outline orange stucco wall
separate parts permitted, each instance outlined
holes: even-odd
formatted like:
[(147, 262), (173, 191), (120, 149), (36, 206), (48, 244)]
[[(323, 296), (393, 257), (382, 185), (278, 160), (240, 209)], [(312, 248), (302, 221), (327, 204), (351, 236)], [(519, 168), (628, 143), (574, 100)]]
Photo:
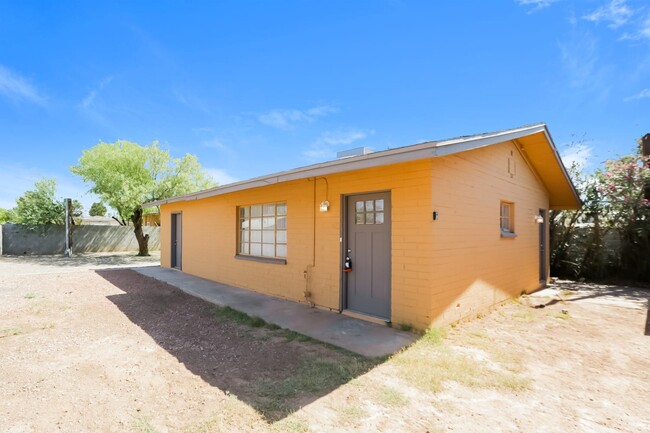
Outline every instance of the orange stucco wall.
[[(391, 320), (396, 323), (409, 323), (419, 328), (451, 322), (481, 311), (502, 300), (539, 287), (538, 256), (538, 227), (533, 218), (540, 208), (548, 209), (548, 195), (513, 143), (504, 143), (450, 156), (328, 175), (324, 178), (298, 180), (199, 200), (170, 203), (161, 207), (161, 266), (170, 267), (170, 232), (171, 212), (182, 212), (183, 228), (183, 271), (197, 276), (305, 303), (304, 291), (310, 291), (312, 302), (322, 307), (338, 309), (340, 296), (340, 245), (341, 197), (348, 194), (390, 190), (392, 202), (392, 279)], [(286, 265), (236, 259), (237, 206), (280, 201), (287, 202), (288, 253)], [(501, 199), (515, 203), (515, 229), (517, 238), (501, 239), (499, 227), (499, 207)], [(331, 205), (328, 213), (318, 212), (319, 203), (327, 198)], [(508, 158), (516, 162), (516, 175), (512, 177), (508, 170)], [(440, 218), (433, 222), (432, 213), (435, 209)]]

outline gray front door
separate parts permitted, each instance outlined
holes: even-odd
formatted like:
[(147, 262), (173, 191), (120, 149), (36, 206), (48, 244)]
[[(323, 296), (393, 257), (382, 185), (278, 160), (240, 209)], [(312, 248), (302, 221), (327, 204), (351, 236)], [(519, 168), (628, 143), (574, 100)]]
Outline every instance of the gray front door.
[(540, 209), (538, 214), (542, 217), (542, 221), (539, 225), (539, 279), (541, 284), (545, 284), (547, 279), (547, 238), (546, 234), (547, 230), (547, 213), (545, 209)]
[(350, 310), (390, 320), (391, 304), (391, 205), (389, 192), (356, 195), (346, 197), (346, 222), (344, 252), (343, 257), (350, 259), (351, 264), (349, 272), (344, 272), (345, 307)]
[(182, 214), (178, 213), (171, 214), (171, 268), (182, 269)]

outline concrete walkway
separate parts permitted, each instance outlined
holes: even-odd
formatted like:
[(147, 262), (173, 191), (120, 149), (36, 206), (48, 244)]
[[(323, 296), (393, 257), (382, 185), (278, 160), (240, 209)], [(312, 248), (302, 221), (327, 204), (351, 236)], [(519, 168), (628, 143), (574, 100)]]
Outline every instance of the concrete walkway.
[(221, 306), (227, 306), (252, 316), (257, 316), (268, 322), (300, 333), (318, 340), (329, 343), (368, 357), (377, 357), (391, 354), (412, 343), (417, 338), (414, 334), (398, 331), (389, 327), (314, 308), (294, 302), (280, 299), (193, 276), (179, 271), (158, 267), (134, 268), (135, 271), (177, 287), (187, 293)]

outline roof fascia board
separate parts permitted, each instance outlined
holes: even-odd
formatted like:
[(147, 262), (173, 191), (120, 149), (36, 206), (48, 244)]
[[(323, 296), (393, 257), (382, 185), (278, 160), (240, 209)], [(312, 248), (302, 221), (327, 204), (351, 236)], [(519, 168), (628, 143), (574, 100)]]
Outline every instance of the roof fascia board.
[(583, 205), (579, 194), (576, 189), (574, 184), (565, 167), (562, 161), (558, 151), (550, 134), (545, 124), (543, 129), (545, 136), (547, 140), (550, 144), (555, 158), (563, 173), (579, 206)]
[(360, 156), (331, 161), (255, 178), (181, 196), (145, 203), (142, 207), (151, 207), (174, 202), (196, 200), (258, 187), (266, 186), (284, 182), (337, 173), (429, 158), (445, 156), (512, 140), (546, 130), (545, 124), (541, 123), (529, 126), (495, 133), (448, 140), (427, 142), (369, 154)]

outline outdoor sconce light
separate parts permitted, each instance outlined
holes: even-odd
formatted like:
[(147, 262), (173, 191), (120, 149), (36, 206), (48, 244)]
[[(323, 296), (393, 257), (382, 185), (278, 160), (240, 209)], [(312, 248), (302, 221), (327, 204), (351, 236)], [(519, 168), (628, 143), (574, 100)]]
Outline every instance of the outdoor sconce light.
[(540, 215), (536, 215), (533, 217), (535, 222), (538, 224), (542, 224), (544, 222), (544, 218)]
[(320, 212), (328, 212), (330, 204), (328, 200), (325, 200), (320, 203)]

